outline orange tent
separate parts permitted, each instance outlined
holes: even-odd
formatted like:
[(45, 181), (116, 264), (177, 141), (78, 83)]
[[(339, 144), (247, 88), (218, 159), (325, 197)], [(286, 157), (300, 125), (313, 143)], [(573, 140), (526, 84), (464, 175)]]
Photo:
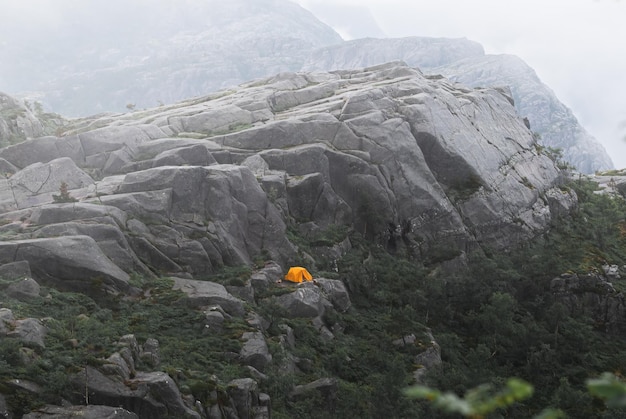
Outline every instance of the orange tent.
[(305, 268), (301, 267), (291, 267), (288, 272), (285, 276), (285, 280), (297, 283), (300, 283), (306, 281), (311, 281), (313, 278), (311, 274)]

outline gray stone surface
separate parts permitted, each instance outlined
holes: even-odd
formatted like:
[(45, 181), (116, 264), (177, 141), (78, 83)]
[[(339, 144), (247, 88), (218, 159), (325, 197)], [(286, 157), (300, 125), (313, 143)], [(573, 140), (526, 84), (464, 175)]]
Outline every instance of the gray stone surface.
[(320, 317), (325, 311), (326, 305), (331, 304), (325, 298), (320, 290), (315, 287), (306, 286), (300, 286), (294, 291), (290, 293), (281, 295), (276, 300), (277, 304), (284, 308), (288, 317), (295, 318), (303, 317), (306, 318), (313, 318)]
[(31, 274), (30, 267), (27, 261), (19, 261), (17, 262), (13, 262), (0, 265), (0, 278), (7, 280), (15, 280), (19, 279), (30, 278)]
[(16, 281), (8, 285), (5, 291), (7, 295), (18, 300), (26, 301), (30, 300), (39, 296), (41, 289), (39, 285), (34, 279), (30, 278), (24, 278)]
[(322, 378), (303, 385), (296, 386), (289, 395), (292, 398), (296, 399), (310, 396), (314, 392), (318, 392), (326, 401), (328, 403), (332, 402), (335, 398), (338, 390), (338, 382), (336, 378)]
[(148, 365), (154, 368), (159, 366), (160, 362), (160, 358), (159, 341), (154, 338), (149, 338), (143, 343), (139, 358)]
[(239, 418), (250, 418), (254, 417), (253, 411), (259, 404), (259, 391), (257, 382), (249, 378), (245, 378), (241, 379), (236, 379), (229, 382), (227, 387), (227, 391), (235, 406)]
[(323, 278), (317, 278), (316, 281), (336, 309), (341, 312), (347, 311), (351, 305), (349, 294), (343, 282), (339, 280), (335, 280)]
[(12, 310), (5, 308), (0, 308), (0, 336), (5, 336), (10, 330), (14, 328), (14, 324), (15, 320)]
[(6, 242), (0, 242), (0, 263), (8, 263), (25, 260), (29, 263), (34, 280), (56, 285), (63, 289), (91, 293), (124, 291), (128, 289), (129, 275), (123, 271), (108, 258), (104, 254), (93, 239), (87, 236), (78, 235), (54, 238), (35, 239)]
[(5, 336), (14, 338), (27, 345), (32, 345), (42, 349), (45, 348), (45, 338), (47, 334), (47, 330), (46, 328), (39, 319), (29, 318), (19, 319), (12, 322), (10, 329)]
[(86, 369), (72, 376), (69, 380), (76, 390), (77, 402), (83, 397), (87, 390), (90, 404), (114, 406), (119, 406), (129, 410), (141, 417), (165, 417), (170, 416), (184, 418), (200, 418), (199, 414), (185, 405), (173, 379), (164, 372), (139, 373), (125, 384), (120, 381), (106, 376), (96, 369), (91, 367), (86, 367)]
[(38, 409), (23, 416), (23, 419), (65, 419), (74, 417), (78, 417), (86, 419), (139, 419), (138, 415), (125, 409), (118, 407), (96, 405), (80, 406), (68, 406), (64, 407), (51, 405), (46, 405)]
[(486, 55), (481, 45), (463, 38), (457, 39), (409, 37), (392, 39), (360, 39), (318, 49), (312, 52), (302, 69), (308, 71), (350, 70), (382, 64), (396, 60), (402, 60), (411, 66), (418, 67), (426, 74), (441, 74), (467, 86), (486, 87), (508, 87), (518, 112), (529, 120), (531, 129), (540, 136), (542, 145), (563, 150), (564, 160), (572, 164), (581, 172), (588, 173), (612, 168), (613, 164), (609, 155), (600, 142), (590, 135), (578, 121), (569, 108), (559, 101), (552, 90), (539, 79), (534, 70), (519, 58), (511, 55)]
[(240, 352), (240, 356), (242, 360), (246, 365), (249, 365), (262, 372), (265, 371), (266, 366), (271, 362), (272, 356), (269, 352), (267, 344), (262, 332), (245, 332), (242, 336), (242, 340), (244, 341), (243, 346)]
[[(22, 102), (4, 93), (0, 93), (0, 143), (2, 146), (24, 140), (43, 136), (45, 132), (45, 128), (37, 116)], [(10, 166), (1, 165), (5, 168)]]
[[(469, 88), (440, 77), (429, 77), (399, 61), (366, 68), (325, 73), (283, 73), (243, 85), (228, 92), (128, 114), (100, 115), (69, 122), (64, 136), (42, 138), (0, 149), (0, 157), (18, 170), (10, 178), (0, 179), (1, 232), (7, 240), (0, 243), (0, 262), (28, 261), (35, 280), (83, 290), (95, 281), (114, 293), (127, 288), (128, 272), (184, 277), (193, 280), (215, 273), (224, 266), (252, 265), (259, 257), (276, 262), (277, 269), (254, 272), (243, 296), (252, 302), (252, 290), (262, 290), (277, 280), (299, 255), (295, 246), (287, 238), (288, 223), (303, 235), (322, 244), (330, 270), (348, 246), (328, 247), (327, 231), (338, 228), (352, 229), (383, 246), (408, 247), (426, 262), (437, 247), (450, 247), (452, 256), (482, 246), (500, 249), (538, 235), (575, 204), (575, 196), (560, 189), (564, 174), (544, 153), (511, 102), (510, 91), (499, 88)], [(316, 317), (323, 311), (314, 299), (327, 300), (308, 289), (310, 296), (285, 303), (301, 315)], [(70, 191), (81, 203), (53, 204), (51, 196), (57, 193), (55, 181), (69, 175)], [(475, 44), (467, 51), (450, 47), (449, 56), (437, 58), (442, 63), (479, 53)], [(229, 309), (240, 316), (244, 310), (230, 299), (212, 303), (199, 294), (189, 300), (196, 304), (234, 304)], [(345, 300), (337, 305), (345, 309), (350, 304)]]
[(563, 274), (551, 281), (550, 290), (556, 300), (564, 305), (570, 313), (585, 314), (595, 319), (595, 327), (608, 333), (615, 334), (621, 336), (626, 336), (626, 300), (623, 294), (616, 290), (606, 275), (595, 272), (591, 272), (587, 274)]
[(174, 281), (173, 289), (181, 291), (186, 294), (189, 304), (193, 307), (205, 307), (213, 305), (218, 305), (226, 312), (231, 315), (238, 316), (242, 316), (244, 312), (243, 302), (230, 294), (223, 285), (207, 281), (202, 281), (179, 278), (172, 278)]

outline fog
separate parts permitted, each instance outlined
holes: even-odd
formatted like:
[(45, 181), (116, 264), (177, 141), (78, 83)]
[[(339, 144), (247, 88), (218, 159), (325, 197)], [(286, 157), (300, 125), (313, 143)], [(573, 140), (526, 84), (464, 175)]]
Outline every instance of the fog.
[[(626, 42), (626, 0), (473, 0), (295, 0), (333, 28), (346, 39), (365, 37), (401, 37), (408, 36), (465, 37), (481, 43), (489, 54), (509, 53), (519, 56), (535, 69), (540, 78), (555, 91), (560, 100), (571, 108), (583, 126), (605, 146), (617, 167), (626, 167)], [(87, 73), (95, 70), (95, 65), (114, 66), (119, 58), (114, 54), (119, 46), (127, 46), (139, 38), (147, 39), (156, 50), (160, 43), (182, 28), (189, 31), (208, 27), (217, 19), (223, 18), (218, 12), (234, 3), (214, 0), (90, 0), (2, 0), (0, 7), (3, 22), (0, 26), (0, 52), (5, 59), (0, 60), (0, 90), (10, 93), (35, 90), (39, 87), (25, 74), (35, 72), (42, 78), (60, 78), (67, 61), (78, 60), (78, 70)], [(37, 57), (42, 64), (33, 70), (31, 61), (5, 58), (18, 56), (15, 51), (26, 44), (27, 50), (19, 52), (24, 56)], [(249, 6), (261, 12), (265, 4), (274, 0), (257, 0)], [(89, 48), (94, 51), (94, 57), (88, 56)], [(77, 57), (79, 49), (85, 55)]]
[[(626, 167), (626, 49), (626, 2), (622, 0), (435, 0), (296, 0), (303, 6), (340, 32), (346, 38), (370, 36), (379, 38), (381, 31), (387, 37), (420, 36), (445, 37), (465, 37), (481, 43), (489, 54), (509, 53), (519, 56), (535, 69), (541, 80), (553, 89), (561, 101), (571, 108), (583, 126), (603, 144), (619, 168)], [(351, 16), (350, 6), (359, 12)], [(372, 20), (371, 31), (366, 30)]]

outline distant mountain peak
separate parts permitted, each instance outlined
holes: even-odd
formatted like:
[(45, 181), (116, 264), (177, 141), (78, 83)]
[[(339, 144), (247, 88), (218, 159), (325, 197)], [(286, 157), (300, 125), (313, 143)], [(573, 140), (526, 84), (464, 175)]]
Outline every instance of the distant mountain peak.
[[(570, 111), (520, 58), (506, 55), (486, 55), (481, 44), (465, 39), (411, 37), (392, 39), (365, 38), (344, 42), (339, 34), (308, 11), (288, 0), (176, 1), (170, 0), (156, 3), (146, 0), (78, 3), (68, 0), (41, 0), (35, 17), (25, 12), (3, 15), (11, 21), (0, 27), (0, 39), (10, 40), (0, 44), (3, 62), (14, 64), (0, 66), (0, 88), (11, 94), (41, 101), (45, 108), (69, 116), (81, 116), (104, 112), (146, 108), (230, 88), (246, 81), (284, 72), (363, 68), (387, 62), (401, 60), (428, 73), (438, 73), (469, 86), (509, 86), (520, 114), (527, 118), (544, 145), (562, 149), (564, 158), (583, 172), (610, 169), (614, 166), (602, 145), (584, 130)], [(30, 18), (37, 22), (37, 31), (28, 23)], [(24, 0), (23, 5), (34, 4), (32, 0)], [(77, 26), (81, 35), (73, 33)]]

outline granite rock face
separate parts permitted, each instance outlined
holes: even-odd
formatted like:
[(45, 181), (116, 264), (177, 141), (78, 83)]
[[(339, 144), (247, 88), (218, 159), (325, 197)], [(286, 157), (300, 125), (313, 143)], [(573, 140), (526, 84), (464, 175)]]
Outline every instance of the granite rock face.
[[(75, 15), (87, 33), (99, 35), (92, 38), (72, 34), (75, 25), (54, 26), (53, 32), (43, 25), (38, 28), (47, 45), (59, 44), (74, 52), (72, 57), (50, 54), (30, 32), (20, 36), (29, 23), (26, 16), (4, 9), (5, 23), (0, 29), (0, 38), (12, 40), (3, 50), (4, 59), (17, 64), (0, 68), (1, 89), (34, 97), (48, 108), (66, 115), (76, 116), (111, 111), (119, 112), (165, 104), (233, 87), (248, 80), (287, 71), (309, 71), (350, 70), (401, 60), (428, 73), (440, 74), (471, 86), (492, 87), (509, 86), (520, 115), (527, 118), (544, 146), (562, 149), (566, 160), (585, 173), (612, 168), (611, 159), (599, 142), (586, 132), (573, 115), (537, 77), (532, 69), (518, 58), (505, 55), (485, 55), (481, 44), (465, 39), (412, 37), (391, 39), (367, 38), (344, 42), (336, 32), (300, 6), (287, 0), (233, 0), (227, 3), (214, 0), (155, 4), (144, 0), (134, 2), (132, 7), (118, 0), (105, 7), (95, 5), (85, 6), (60, 0), (54, 3), (70, 21)], [(12, 117), (0, 124), (0, 143), (4, 144), (65, 130), (65, 124), (53, 115), (34, 111), (5, 96), (0, 101), (0, 112)], [(255, 110), (233, 106), (188, 119), (182, 125), (183, 131), (224, 133), (232, 124), (253, 122)], [(296, 92), (283, 92), (270, 100), (277, 106), (286, 106), (298, 96), (316, 94), (318, 99), (332, 92), (314, 88)], [(111, 161), (107, 170), (116, 170), (125, 157), (122, 150)], [(152, 32), (145, 33), (136, 21), (151, 21)], [(124, 31), (118, 28), (125, 22)]]
[(559, 100), (551, 89), (540, 81), (534, 70), (519, 58), (511, 55), (485, 55), (464, 60), (431, 70), (435, 72), (440, 72), (451, 79), (470, 86), (508, 86), (511, 90), (518, 112), (529, 120), (532, 131), (539, 136), (539, 142), (544, 146), (562, 150), (564, 160), (583, 173), (592, 173), (613, 168), (612, 160), (604, 148), (578, 121), (570, 109)]
[[(288, 228), (312, 238), (337, 229), (356, 231), (383, 248), (407, 250), (419, 263), (436, 259), (462, 263), (464, 253), (487, 245), (490, 249), (513, 246), (547, 230), (553, 218), (569, 211), (576, 203), (576, 195), (561, 188), (564, 175), (546, 154), (513, 106), (510, 94), (500, 89), (472, 89), (439, 77), (429, 77), (399, 61), (365, 69), (324, 73), (283, 73), (246, 84), (231, 92), (117, 116), (108, 115), (82, 119), (67, 125), (64, 135), (42, 137), (0, 149), (0, 159), (13, 170), (0, 184), (0, 271), (12, 281), (30, 278), (43, 286), (97, 295), (112, 294), (125, 298), (139, 296), (142, 291), (132, 286), (131, 274), (138, 273), (147, 278), (166, 276), (173, 278), (173, 289), (182, 291), (178, 304), (205, 312), (201, 333), (214, 333), (231, 317), (245, 318), (257, 331), (242, 334), (240, 351), (229, 354), (263, 376), (263, 369), (275, 363), (263, 334), (265, 320), (248, 311), (303, 253), (289, 238)], [(100, 368), (89, 366), (71, 377), (76, 403), (83, 403), (86, 390), (91, 404), (121, 406), (141, 417), (208, 417), (218, 413), (189, 399), (167, 372), (141, 372), (140, 365), (159, 366), (159, 342), (151, 337), (140, 347), (134, 336), (124, 336), (121, 349), (104, 360)], [(351, 301), (342, 281), (319, 278), (275, 299), (290, 317), (309, 318), (324, 340), (336, 338), (322, 318), (326, 312), (350, 310)], [(229, 386), (229, 416), (269, 417), (269, 401), (249, 378)], [(0, 310), (2, 335), (17, 330), (32, 345), (44, 345), (45, 323), (16, 321), (11, 312)], [(255, 266), (259, 260), (272, 260), (242, 284), (222, 285), (205, 280), (224, 266)], [(335, 380), (325, 379), (294, 388), (291, 398), (318, 394), (332, 403), (338, 391)], [(343, 241), (327, 258), (340, 259), (350, 246)], [(423, 363), (437, 357), (435, 353), (424, 355)], [(307, 369), (303, 359), (292, 367)], [(31, 298), (38, 298), (39, 291), (27, 290)]]
[(550, 289), (555, 298), (565, 306), (569, 314), (579, 314), (583, 313), (594, 319), (597, 328), (613, 335), (624, 336), (626, 332), (626, 303), (623, 293), (615, 289), (611, 281), (615, 281), (620, 279), (619, 267), (606, 265), (603, 272), (590, 272), (586, 274), (563, 274), (551, 281)]
[(428, 74), (440, 74), (450, 79), (471, 87), (505, 87), (511, 90), (511, 96), (520, 115), (528, 119), (531, 128), (543, 146), (562, 149), (563, 159), (584, 173), (614, 168), (610, 157), (602, 145), (582, 127), (568, 107), (561, 103), (552, 90), (539, 79), (534, 70), (518, 57), (510, 55), (486, 55), (481, 45), (466, 39), (410, 37), (396, 39), (361, 39), (321, 48), (312, 52), (302, 69), (308, 71), (325, 71), (351, 69), (382, 64), (394, 60), (402, 60), (411, 66), (417, 67)]
[(44, 135), (45, 129), (42, 123), (32, 111), (21, 102), (10, 96), (4, 93), (0, 92), (0, 145), (4, 146), (31, 138), (39, 137)]
[[(441, 245), (453, 249), (453, 256), (479, 246), (506, 247), (536, 235), (548, 225), (554, 213), (559, 215), (575, 204), (575, 196), (558, 188), (563, 176), (552, 160), (545, 155), (513, 106), (508, 92), (489, 88), (473, 89), (428, 75), (399, 62), (357, 70), (326, 73), (284, 73), (247, 84), (226, 95), (210, 96), (127, 115), (96, 117), (78, 122), (61, 137), (49, 136), (0, 149), (0, 157), (18, 170), (0, 184), (0, 203), (4, 202), (0, 230), (9, 241), (3, 243), (3, 263), (27, 260), (34, 279), (59, 284), (97, 283), (114, 292), (125, 290), (129, 272), (194, 278), (209, 274), (222, 267), (249, 264), (262, 253), (286, 269), (298, 250), (286, 237), (288, 224), (314, 235), (336, 225), (353, 229), (385, 246), (408, 246), (417, 257), (427, 259)], [(63, 182), (67, 187), (67, 195), (78, 202), (60, 203), (55, 191)], [(56, 269), (43, 271), (37, 266), (54, 256)], [(83, 255), (91, 266), (79, 265)]]
[(369, 38), (347, 41), (334, 45), (320, 48), (311, 52), (302, 67), (302, 71), (330, 71), (355, 69), (363, 67), (369, 67), (393, 61), (402, 60), (412, 66), (428, 69), (442, 66), (462, 60), (484, 55), (484, 49), (479, 43), (463, 38), (452, 39), (446, 38), (412, 37), (384, 39)]

